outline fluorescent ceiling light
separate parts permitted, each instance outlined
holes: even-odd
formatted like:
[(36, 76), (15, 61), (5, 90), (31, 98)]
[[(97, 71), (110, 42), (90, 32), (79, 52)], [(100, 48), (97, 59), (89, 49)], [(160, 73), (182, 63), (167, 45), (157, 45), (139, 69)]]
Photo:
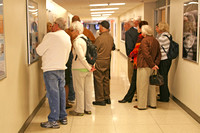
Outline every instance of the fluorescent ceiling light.
[(91, 4), (88, 6), (108, 6), (108, 4)]
[(33, 9), (34, 8), (36, 7), (32, 6), (29, 5), (28, 7)]
[(109, 16), (113, 14), (111, 14), (102, 14), (102, 16)]
[(0, 6), (3, 6), (3, 3), (1, 3)]
[(102, 15), (99, 14), (94, 14), (90, 16), (94, 17), (98, 17)]
[(99, 8), (97, 9), (90, 9), (90, 11), (95, 11), (108, 10), (118, 10), (120, 8)]
[(114, 13), (114, 11), (109, 11), (107, 12), (91, 12), (91, 14), (103, 14), (110, 13)]
[(109, 3), (109, 5), (125, 5), (125, 3)]
[(92, 20), (105, 20), (109, 17), (92, 17)]

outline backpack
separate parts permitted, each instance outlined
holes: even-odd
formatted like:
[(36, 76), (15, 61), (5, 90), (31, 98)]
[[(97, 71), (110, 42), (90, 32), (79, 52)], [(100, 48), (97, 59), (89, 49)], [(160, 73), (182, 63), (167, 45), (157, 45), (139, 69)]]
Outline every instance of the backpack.
[(172, 38), (171, 34), (169, 38), (167, 35), (163, 35), (165, 36), (170, 40), (170, 44), (168, 52), (167, 53), (163, 46), (161, 46), (164, 51), (167, 55), (168, 59), (175, 59), (179, 54), (179, 44), (172, 40)]
[[(81, 37), (86, 43), (87, 47), (86, 54), (85, 56), (88, 63), (92, 65), (94, 65), (95, 61), (96, 63), (97, 55), (97, 48), (88, 37), (87, 39), (83, 37)], [(75, 61), (77, 59), (77, 55), (76, 54)]]

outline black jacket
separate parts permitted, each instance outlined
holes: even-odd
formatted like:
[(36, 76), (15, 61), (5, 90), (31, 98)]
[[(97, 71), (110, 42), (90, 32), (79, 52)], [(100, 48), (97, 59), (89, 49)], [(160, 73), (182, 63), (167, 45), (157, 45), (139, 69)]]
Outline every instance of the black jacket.
[(129, 55), (132, 51), (134, 48), (139, 34), (138, 34), (137, 30), (133, 27), (132, 27), (127, 31), (125, 33), (125, 39), (126, 53), (128, 57)]

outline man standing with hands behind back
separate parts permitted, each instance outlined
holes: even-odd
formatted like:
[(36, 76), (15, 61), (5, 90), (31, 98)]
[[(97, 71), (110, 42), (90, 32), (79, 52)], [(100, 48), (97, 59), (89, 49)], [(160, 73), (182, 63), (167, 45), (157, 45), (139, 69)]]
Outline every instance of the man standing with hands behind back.
[(43, 74), (47, 92), (47, 96), (49, 104), (50, 109), (51, 111), (48, 117), (48, 121), (47, 122), (43, 122), (39, 125), (44, 128), (58, 128), (60, 127), (57, 121), (59, 121), (61, 124), (66, 125), (67, 123), (67, 114), (65, 110), (66, 103), (65, 98), (65, 87), (64, 89), (65, 81), (65, 71), (66, 67), (65, 65), (68, 60), (69, 55), (71, 48), (71, 43), (69, 35), (64, 31), (65, 27), (65, 22), (63, 18), (58, 18), (54, 23), (52, 28), (52, 32), (47, 33), (41, 42), (36, 49), (38, 55), (42, 56), (42, 64)]
[(111, 104), (110, 95), (110, 81), (109, 77), (110, 73), (110, 67), (111, 53), (113, 45), (113, 37), (110, 35), (109, 30), (110, 25), (108, 21), (103, 21), (99, 24), (100, 30), (100, 36), (98, 36), (96, 40), (94, 45), (98, 46), (97, 47), (97, 55), (96, 66), (95, 64), (96, 71), (93, 72), (94, 76), (94, 80), (95, 96), (95, 100), (93, 103), (94, 105), (98, 105), (105, 106), (107, 102), (107, 104)]

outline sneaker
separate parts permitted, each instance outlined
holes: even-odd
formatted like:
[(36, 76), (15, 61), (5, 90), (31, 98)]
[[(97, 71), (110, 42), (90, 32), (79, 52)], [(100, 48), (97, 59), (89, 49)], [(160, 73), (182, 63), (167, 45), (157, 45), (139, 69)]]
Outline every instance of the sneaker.
[(60, 127), (56, 121), (51, 121), (53, 122), (48, 121), (46, 122), (44, 122), (40, 123), (40, 126), (44, 128), (52, 128), (56, 129), (60, 128)]
[(74, 104), (75, 102), (75, 100), (68, 100), (68, 102)]
[(67, 117), (64, 118), (59, 120), (59, 122), (63, 125), (67, 125), (68, 121), (67, 123)]
[(69, 114), (75, 116), (83, 116), (84, 114), (85, 113), (80, 113), (73, 111), (69, 111)]
[(90, 115), (93, 113), (90, 111), (85, 111), (84, 109), (84, 113)]
[(67, 103), (66, 104), (66, 109), (72, 108), (73, 106), (71, 104)]

